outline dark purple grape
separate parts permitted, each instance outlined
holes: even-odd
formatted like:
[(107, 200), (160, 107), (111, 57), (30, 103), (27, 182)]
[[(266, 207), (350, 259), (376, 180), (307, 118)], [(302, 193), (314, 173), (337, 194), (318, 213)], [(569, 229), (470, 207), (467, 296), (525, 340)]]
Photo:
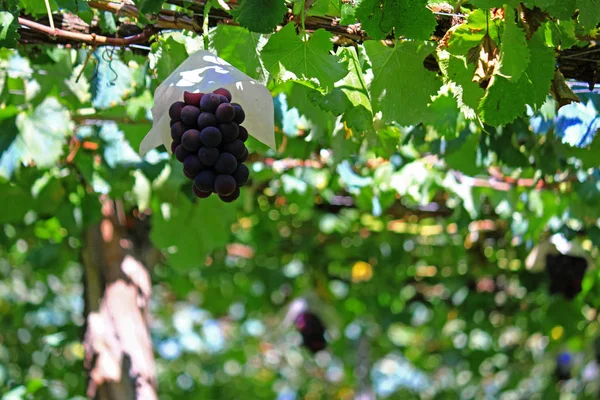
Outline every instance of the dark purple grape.
[(184, 92), (184, 102), (189, 105), (193, 105), (194, 106), (199, 107), (200, 101), (204, 94), (202, 93), (193, 93), (185, 91)]
[(183, 164), (184, 166), (184, 170), (195, 176), (202, 168), (203, 166), (201, 162), (197, 156), (195, 155), (188, 155), (184, 160)]
[(181, 143), (176, 141), (173, 141), (171, 144), (171, 152), (174, 153), (176, 149)]
[(325, 328), (322, 322), (318, 316), (310, 312), (302, 312), (296, 319), (294, 323), (296, 327), (301, 334), (303, 339), (303, 345), (314, 353), (319, 351), (325, 349), (326, 345), (325, 336)]
[(240, 194), (240, 189), (237, 187), (236, 187), (233, 193), (229, 195), (225, 196), (219, 195), (220, 199), (225, 202), (228, 203), (232, 202), (239, 198)]
[(235, 116), (235, 111), (234, 107), (230, 104), (225, 103), (221, 103), (217, 108), (214, 115), (215, 115), (217, 121), (221, 123), (229, 122), (233, 120)]
[(239, 139), (243, 142), (246, 142), (249, 136), (248, 132), (244, 126), (239, 125), (238, 129), (239, 131), (237, 139)]
[(182, 136), (182, 146), (190, 152), (197, 152), (201, 145), (202, 145), (201, 134), (198, 130), (194, 129), (190, 129), (185, 132)]
[(237, 138), (238, 132), (239, 134), (239, 129), (237, 124), (233, 122), (229, 122), (225, 123), (222, 123), (218, 125), (218, 127), (222, 134), (222, 141), (225, 142), (229, 142)]
[(213, 190), (216, 174), (211, 170), (202, 170), (196, 175), (194, 180), (194, 184), (200, 191), (209, 192)]
[(179, 121), (175, 121), (171, 120), (170, 123), (171, 128), (176, 122), (177, 122)]
[(237, 139), (227, 143), (223, 145), (223, 151), (226, 152), (230, 153), (237, 159), (241, 157), (246, 149), (246, 148), (244, 144), (241, 140)]
[(237, 103), (231, 103), (235, 110), (235, 117), (233, 120), (235, 123), (240, 124), (245, 120), (245, 113), (242, 107)]
[(249, 176), (249, 170), (247, 166), (243, 164), (238, 164), (237, 168), (232, 175), (234, 179), (235, 179), (238, 186), (242, 186), (247, 183)]
[(191, 126), (197, 123), (198, 116), (200, 115), (200, 111), (197, 107), (190, 105), (186, 105), (181, 111), (181, 121), (187, 125)]
[(229, 103), (229, 100), (224, 96), (219, 94), (217, 95), (220, 101), (220, 104), (227, 103)]
[(182, 145), (178, 145), (175, 150), (174, 153), (176, 158), (179, 162), (183, 163), (184, 159), (190, 154)]
[(184, 169), (183, 172), (186, 177), (191, 180), (194, 180), (196, 175), (197, 174), (195, 174)]
[(206, 127), (201, 131), (200, 135), (202, 142), (205, 146), (212, 147), (217, 147), (221, 143), (222, 139), (222, 135), (219, 129), (215, 127)]
[(220, 103), (219, 96), (213, 93), (208, 93), (203, 96), (200, 102), (200, 105), (203, 112), (209, 112), (214, 113), (214, 112)]
[(195, 185), (192, 185), (193, 192), (197, 198), (208, 198), (212, 193), (212, 191), (202, 191), (198, 189)]
[(206, 166), (213, 166), (216, 162), (218, 158), (219, 154), (219, 150), (217, 148), (204, 146), (199, 149), (198, 153), (198, 157), (202, 164)]
[(220, 88), (213, 91), (213, 93), (217, 94), (222, 95), (230, 102), (232, 98), (230, 91), (224, 88)]
[(229, 174), (233, 173), (236, 169), (238, 164), (236, 158), (232, 154), (228, 153), (220, 153), (215, 164), (214, 169), (217, 174)]
[(205, 128), (209, 126), (215, 126), (217, 125), (217, 121), (214, 114), (207, 112), (202, 112), (199, 116), (197, 120), (198, 129), (201, 131)]
[(185, 103), (180, 101), (177, 101), (170, 106), (169, 111), (169, 115), (172, 121), (180, 121), (181, 119), (181, 112), (185, 105)]
[(171, 136), (174, 141), (181, 141), (181, 138), (183, 134), (188, 128), (180, 121), (176, 122), (171, 127)]
[(249, 156), (249, 153), (247, 149), (246, 149), (242, 155), (238, 160), (239, 163), (243, 163), (247, 161)]
[(214, 190), (218, 195), (222, 196), (226, 196), (230, 195), (235, 192), (236, 187), (236, 183), (234, 178), (230, 175), (217, 175), (214, 181)]

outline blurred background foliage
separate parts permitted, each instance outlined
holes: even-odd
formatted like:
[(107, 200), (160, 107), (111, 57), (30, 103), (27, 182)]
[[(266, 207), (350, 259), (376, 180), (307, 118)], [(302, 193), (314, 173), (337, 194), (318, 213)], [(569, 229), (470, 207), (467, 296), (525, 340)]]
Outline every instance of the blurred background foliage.
[[(239, 26), (217, 25), (203, 38), (189, 32), (163, 32), (148, 49), (100, 47), (92, 51), (40, 45), (0, 50), (0, 352), (0, 392), (4, 398), (76, 399), (84, 396), (82, 329), (85, 322), (81, 259), (86, 227), (99, 221), (101, 196), (121, 200), (127, 212), (149, 222), (151, 243), (161, 252), (150, 268), (153, 286), (150, 329), (156, 358), (160, 399), (353, 399), (372, 390), (378, 397), (393, 399), (576, 399), (597, 398), (600, 388), (595, 340), (599, 334), (600, 276), (593, 263), (584, 275), (581, 292), (573, 300), (549, 291), (550, 274), (528, 270), (524, 261), (534, 246), (551, 236), (576, 243), (595, 261), (600, 243), (600, 160), (595, 135), (600, 126), (600, 95), (586, 85), (567, 82), (580, 101), (559, 108), (554, 97), (497, 128), (472, 118), (452, 83), (439, 81), (440, 90), (416, 121), (404, 113), (406, 124), (391, 123), (371, 104), (373, 85), (377, 42), (335, 50), (339, 60), (347, 62), (349, 74), (331, 91), (300, 80), (278, 81), (267, 63), (277, 61), (265, 46), (266, 37)], [(189, 53), (207, 47), (245, 73), (265, 83), (275, 96), (277, 152), (249, 139), (251, 181), (235, 204), (194, 200), (189, 182), (163, 147), (140, 158), (135, 150), (151, 126), (152, 92)], [(301, 335), (285, 321), (291, 303), (305, 297), (327, 326), (328, 349), (313, 355), (301, 347)], [(405, 94), (434, 83), (414, 79), (409, 87), (387, 87)], [(557, 380), (556, 368), (568, 358), (570, 379)], [(103, 13), (99, 22), (108, 28), (115, 23), (112, 14)], [(338, 82), (335, 71), (323, 81)]]

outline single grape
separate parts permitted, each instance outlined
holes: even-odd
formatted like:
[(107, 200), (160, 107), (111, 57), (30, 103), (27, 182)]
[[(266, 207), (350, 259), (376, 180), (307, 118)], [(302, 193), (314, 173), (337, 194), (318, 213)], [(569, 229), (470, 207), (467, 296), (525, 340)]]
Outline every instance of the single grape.
[(219, 155), (215, 164), (214, 169), (217, 174), (229, 174), (233, 173), (236, 169), (238, 164), (236, 158), (232, 154), (228, 153), (223, 153), (222, 151)]
[(181, 120), (181, 112), (185, 105), (185, 103), (180, 101), (177, 101), (172, 104), (169, 109), (169, 115), (172, 121), (177, 121)]
[(175, 150), (174, 153), (176, 158), (179, 162), (183, 163), (184, 159), (190, 154), (183, 146), (184, 145), (178, 145)]
[(249, 153), (247, 149), (246, 149), (242, 155), (238, 160), (239, 163), (243, 163), (247, 161), (249, 156)]
[(203, 166), (201, 162), (197, 156), (192, 154), (193, 155), (189, 155), (185, 158), (183, 163), (184, 167), (184, 171), (186, 171), (195, 176), (202, 168)]
[(222, 139), (222, 135), (219, 129), (215, 127), (205, 127), (200, 133), (201, 140), (204, 145), (210, 147), (217, 147), (221, 143)]
[(209, 192), (213, 190), (216, 174), (211, 170), (202, 170), (196, 175), (194, 180), (194, 184), (199, 191)]
[(228, 203), (232, 202), (239, 198), (240, 194), (240, 189), (237, 187), (236, 187), (233, 193), (229, 195), (225, 196), (219, 195), (220, 199), (225, 202)]
[(197, 152), (202, 144), (201, 136), (201, 132), (195, 129), (190, 129), (185, 132), (182, 136), (182, 146), (190, 152)]
[(204, 94), (202, 93), (193, 93), (185, 91), (184, 92), (184, 102), (189, 105), (193, 105), (194, 106), (199, 107), (200, 101)]
[(213, 91), (213, 93), (217, 94), (222, 95), (227, 98), (228, 102), (230, 102), (232, 98), (230, 91), (224, 88), (220, 88)]
[(201, 163), (206, 166), (213, 166), (216, 162), (218, 158), (219, 154), (219, 150), (217, 148), (204, 146), (199, 149), (198, 153), (198, 157)]
[(235, 111), (234, 107), (230, 104), (226, 103), (221, 103), (217, 108), (215, 112), (215, 116), (218, 122), (223, 123), (229, 122), (233, 120), (235, 116)]
[(174, 141), (180, 141), (183, 134), (188, 128), (180, 121), (176, 122), (171, 127), (171, 136)]
[(209, 126), (216, 126), (217, 124), (217, 119), (216, 119), (214, 114), (207, 112), (202, 112), (198, 117), (197, 121), (198, 129), (201, 131), (205, 128)]
[(171, 144), (171, 152), (174, 153), (175, 153), (176, 148), (181, 144), (181, 142), (175, 141), (174, 140)]
[(222, 123), (218, 125), (218, 127), (222, 134), (222, 141), (224, 142), (228, 142), (232, 141), (237, 138), (239, 130), (238, 126), (236, 123), (232, 122), (228, 122), (226, 123)]
[(195, 185), (192, 185), (193, 192), (197, 198), (208, 198), (212, 193), (212, 191), (202, 191), (198, 189)]
[(171, 120), (170, 123), (171, 128), (176, 122), (177, 122), (179, 121), (175, 121)]
[(209, 112), (214, 113), (214, 112), (220, 103), (220, 101), (217, 94), (212, 93), (208, 93), (203, 96), (200, 103), (201, 108), (203, 112)]
[(230, 195), (235, 192), (236, 187), (236, 183), (234, 178), (230, 175), (226, 175), (222, 174), (223, 175), (217, 175), (214, 181), (214, 190), (218, 195), (222, 196), (226, 196)]
[(239, 130), (238, 137), (236, 137), (242, 141), (242, 142), (246, 142), (249, 136), (248, 132), (244, 126), (239, 125), (238, 130)]
[(218, 96), (220, 103), (221, 104), (225, 103), (229, 103), (229, 100), (224, 96), (219, 94), (216, 96)]
[(230, 153), (237, 159), (241, 157), (246, 149), (245, 145), (244, 144), (241, 140), (237, 139), (236, 139), (232, 141), (225, 144), (224, 144), (223, 148), (224, 152), (226, 152)]
[(182, 109), (181, 114), (181, 121), (187, 125), (193, 125), (197, 123), (198, 116), (200, 115), (200, 110), (196, 107), (191, 105), (187, 105)]
[(235, 109), (235, 117), (233, 120), (235, 123), (240, 124), (245, 120), (245, 113), (241, 105), (237, 103), (231, 103), (232, 107), (233, 105)]
[(234, 179), (235, 179), (238, 186), (242, 186), (247, 183), (249, 176), (249, 170), (247, 166), (243, 164), (238, 164), (237, 168), (232, 175)]
[(196, 175), (196, 174), (190, 172), (184, 169), (183, 172), (186, 177), (191, 180), (194, 180)]

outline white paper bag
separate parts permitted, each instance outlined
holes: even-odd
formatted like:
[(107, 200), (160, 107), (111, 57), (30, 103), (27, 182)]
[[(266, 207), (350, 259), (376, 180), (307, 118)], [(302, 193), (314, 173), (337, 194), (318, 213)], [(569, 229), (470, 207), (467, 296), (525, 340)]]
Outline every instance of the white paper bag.
[(153, 127), (140, 143), (139, 153), (142, 157), (150, 150), (163, 144), (171, 154), (170, 118), (168, 114), (169, 107), (176, 101), (183, 101), (183, 91), (207, 93), (222, 87), (228, 89), (232, 95), (232, 102), (238, 103), (243, 107), (246, 116), (242, 125), (247, 128), (248, 134), (275, 150), (274, 121), (274, 113), (273, 100), (271, 94), (267, 88), (208, 51), (202, 49), (192, 54), (159, 85), (154, 94), (154, 105), (152, 109)]

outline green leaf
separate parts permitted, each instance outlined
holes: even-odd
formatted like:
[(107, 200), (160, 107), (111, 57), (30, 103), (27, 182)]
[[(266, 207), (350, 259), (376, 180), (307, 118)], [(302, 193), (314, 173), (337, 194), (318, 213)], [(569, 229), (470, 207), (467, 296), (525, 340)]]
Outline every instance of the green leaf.
[(478, 46), (487, 32), (493, 38), (498, 37), (498, 20), (489, 20), (488, 13), (482, 10), (476, 10), (468, 15), (467, 22), (457, 26), (450, 31), (450, 38), (445, 49), (451, 53), (457, 55), (466, 55), (473, 48)]
[(162, 8), (163, 0), (134, 0), (135, 4), (142, 14), (151, 14), (158, 13)]
[(575, 11), (576, 7), (576, 0), (529, 0), (524, 3), (530, 8), (538, 7), (547, 12), (554, 17), (562, 20), (566, 20), (571, 19)]
[(311, 7), (307, 10), (307, 16), (340, 16), (338, 1), (336, 0), (316, 0)]
[(164, 40), (161, 40), (158, 46), (160, 57), (156, 65), (156, 69), (158, 77), (158, 83), (160, 83), (166, 79), (188, 56), (188, 54), (184, 44), (177, 41), (173, 37), (169, 37)]
[(348, 62), (349, 73), (337, 85), (346, 95), (352, 106), (345, 112), (342, 120), (346, 122), (348, 127), (359, 132), (371, 131), (373, 128), (373, 115), (371, 102), (357, 52), (355, 48), (350, 47), (340, 50), (339, 54), (343, 61)]
[(332, 90), (335, 82), (346, 76), (348, 72), (346, 63), (342, 63), (337, 56), (330, 54), (333, 46), (331, 41), (332, 35), (323, 29), (318, 29), (307, 40), (303, 40), (296, 34), (294, 24), (288, 24), (282, 29), (271, 37), (262, 52), (262, 58), (267, 69), (281, 80), (285, 81), (291, 79), (309, 81), (316, 84), (325, 92)]
[(3, 9), (0, 13), (0, 47), (12, 48), (16, 47), (19, 37), (18, 30), (20, 26), (18, 23), (17, 18), (19, 15), (18, 1), (14, 0), (5, 0), (3, 3)]
[(504, 125), (513, 121), (520, 115), (524, 114), (526, 104), (535, 108), (541, 106), (545, 101), (548, 95), (555, 68), (555, 57), (553, 49), (546, 46), (543, 37), (543, 32), (539, 29), (534, 36), (529, 40), (528, 44), (533, 62), (529, 65), (522, 78), (516, 83), (498, 75), (493, 76), (486, 94), (481, 103), (479, 109), (481, 118), (487, 123), (494, 126)]
[(68, 110), (58, 102), (57, 98), (49, 97), (44, 100), (31, 114), (21, 114), (17, 119), (17, 125), (20, 131), (16, 141), (16, 145), (20, 151), (22, 161), (26, 163), (33, 162), (40, 168), (49, 167), (55, 164), (61, 156), (66, 137), (72, 133), (72, 124)]
[(340, 88), (335, 88), (333, 91), (326, 95), (322, 95), (317, 91), (312, 91), (309, 95), (311, 101), (313, 101), (324, 110), (332, 113), (335, 115), (340, 115), (344, 113), (352, 105), (344, 92)]
[(401, 125), (410, 125), (419, 123), (427, 111), (427, 106), (442, 84), (435, 73), (427, 71), (423, 65), (424, 58), (435, 49), (431, 43), (407, 42), (398, 43), (394, 48), (386, 47), (381, 42), (367, 41), (364, 46), (371, 61), (374, 75), (370, 90), (372, 100), (376, 108), (382, 111), (384, 121), (394, 121)]
[(254, 33), (242, 27), (223, 24), (219, 24), (215, 30), (211, 37), (211, 47), (215, 49), (218, 56), (249, 76), (256, 79), (265, 80), (265, 75), (260, 58), (259, 53), (264, 43), (260, 34)]
[(600, 22), (600, 0), (577, 0), (577, 7), (579, 10), (579, 18), (583, 26), (587, 29), (591, 29), (595, 28)]
[[(169, 194), (169, 203), (162, 203), (153, 209), (153, 222), (150, 236), (152, 241), (158, 248), (170, 250), (169, 261), (171, 265), (177, 268), (187, 269), (196, 268), (204, 266), (206, 256), (212, 251), (227, 244), (230, 234), (230, 224), (234, 218), (235, 205), (223, 203), (218, 197), (214, 195), (207, 199), (193, 203), (180, 191), (174, 194)], [(191, 187), (186, 188), (191, 191)]]
[(464, 144), (460, 148), (460, 149), (445, 156), (445, 161), (449, 168), (461, 171), (468, 175), (475, 175), (480, 172), (481, 168), (477, 163), (478, 155), (479, 136), (471, 133), (467, 138)]
[(505, 18), (504, 31), (501, 40), (499, 74), (512, 81), (518, 81), (522, 74), (530, 63), (530, 53), (527, 44), (524, 30), (517, 26), (513, 18), (510, 17), (515, 12), (511, 7), (504, 10), (509, 17)]
[(427, 40), (435, 28), (436, 22), (434, 15), (427, 7), (427, 0), (361, 0), (356, 9), (355, 15), (361, 24), (362, 28), (374, 39), (383, 39), (392, 34), (396, 37), (404, 37), (412, 39), (416, 39)]
[(477, 108), (481, 99), (485, 94), (485, 90), (480, 87), (477, 83), (473, 81), (474, 68), (473, 64), (469, 64), (465, 56), (457, 56), (453, 55), (447, 51), (438, 51), (438, 61), (443, 74), (451, 81), (455, 84), (455, 94), (463, 113), (470, 118), (474, 118), (474, 112)]
[(284, 0), (242, 0), (238, 7), (234, 9), (231, 13), (234, 17), (236, 22), (245, 28), (253, 32), (264, 33), (270, 33), (274, 31), (279, 24), (283, 23), (284, 17), (287, 11)]

